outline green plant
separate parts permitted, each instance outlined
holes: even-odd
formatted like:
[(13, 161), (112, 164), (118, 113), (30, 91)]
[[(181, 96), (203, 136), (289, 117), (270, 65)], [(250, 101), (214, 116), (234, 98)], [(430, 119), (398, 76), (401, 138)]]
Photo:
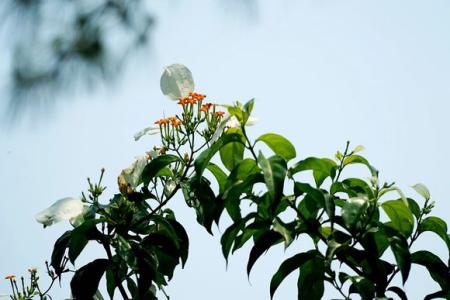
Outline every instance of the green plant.
[[(313, 248), (298, 253), (282, 262), (270, 283), (270, 298), (274, 295), (284, 278), (298, 269), (298, 299), (321, 299), (328, 281), (347, 300), (355, 293), (363, 299), (387, 299), (395, 295), (401, 299), (408, 299), (403, 289), (391, 283), (399, 275), (404, 283), (408, 280), (412, 264), (424, 266), (433, 280), (439, 284), (440, 290), (431, 292), (425, 299), (450, 298), (449, 263), (443, 261), (433, 253), (423, 250), (411, 252), (411, 247), (424, 231), (435, 232), (450, 249), (450, 239), (445, 221), (430, 214), (434, 204), (427, 188), (420, 183), (412, 187), (424, 200), (417, 201), (404, 195), (393, 183), (380, 183), (377, 170), (359, 153), (363, 149), (360, 145), (352, 150), (349, 144), (332, 159), (313, 157), (298, 159), (293, 144), (281, 135), (270, 133), (262, 135), (254, 140), (249, 137), (246, 127), (251, 117), (254, 101), (244, 104), (222, 105), (228, 112), (218, 111), (218, 105), (203, 102), (206, 96), (176, 88), (182, 94), (178, 103), (182, 108), (182, 114), (157, 121), (157, 127), (148, 128), (137, 135), (137, 139), (146, 133), (160, 133), (162, 146), (155, 147), (122, 172), (117, 180), (120, 192), (104, 205), (100, 200), (104, 188), (100, 180), (95, 184), (90, 181), (88, 193), (80, 201), (84, 207), (82, 214), (56, 216), (54, 208), (38, 215), (38, 220), (47, 225), (64, 218), (71, 219), (75, 229), (66, 232), (56, 241), (50, 263), (57, 277), (68, 271), (66, 267), (67, 260), (73, 264), (89, 242), (96, 242), (104, 248), (107, 258), (99, 258), (76, 270), (71, 281), (71, 290), (75, 299), (93, 299), (97, 292), (100, 279), (106, 276), (108, 294), (112, 298), (117, 291), (125, 299), (156, 299), (159, 291), (168, 298), (164, 290), (178, 265), (184, 266), (188, 257), (189, 245), (188, 234), (167, 205), (181, 191), (187, 205), (196, 211), (198, 223), (211, 233), (212, 224), (218, 224), (222, 215), (229, 215), (231, 223), (221, 236), (221, 245), (225, 259), (247, 243), (253, 243), (246, 269), (249, 275), (257, 260), (270, 248), (282, 244), (288, 249), (302, 234), (312, 240)], [(360, 165), (368, 170), (369, 180), (344, 176), (349, 165)], [(302, 172), (312, 172), (312, 181), (300, 181), (297, 175)], [(57, 203), (81, 207), (72, 200)], [(260, 145), (265, 145), (270, 151), (264, 153)], [(388, 252), (392, 253), (394, 258), (389, 260)]]

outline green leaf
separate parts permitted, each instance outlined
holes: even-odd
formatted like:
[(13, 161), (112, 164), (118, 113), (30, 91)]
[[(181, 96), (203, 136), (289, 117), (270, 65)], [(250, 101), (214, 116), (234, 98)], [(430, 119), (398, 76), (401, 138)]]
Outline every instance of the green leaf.
[(243, 143), (242, 134), (232, 133), (230, 134), (224, 134), (214, 143), (206, 150), (201, 153), (197, 158), (194, 163), (197, 178), (200, 178), (213, 157), (221, 148), (229, 143), (234, 142), (238, 142)]
[(417, 220), (419, 218), (421, 214), (421, 210), (419, 206), (416, 201), (410, 198), (407, 198), (408, 204), (408, 206), (411, 211)]
[(361, 297), (362, 300), (373, 300), (375, 296), (375, 288), (373, 282), (361, 276), (355, 276), (351, 277), (352, 282), (353, 282), (349, 289), (349, 293), (358, 293)]
[(430, 193), (428, 189), (424, 184), (418, 183), (411, 187), (426, 200), (429, 200), (431, 198)]
[(251, 213), (242, 219), (237, 222), (234, 223), (226, 229), (221, 238), (222, 252), (227, 262), (228, 262), (228, 257), (231, 250), (233, 244), (239, 232), (244, 229), (246, 222), (256, 216), (256, 213)]
[(359, 155), (350, 155), (344, 159), (344, 166), (350, 165), (353, 164), (362, 164), (368, 167), (369, 171), (370, 171), (372, 176), (376, 176), (378, 175), (378, 171), (363, 157)]
[(388, 288), (387, 291), (390, 291), (398, 295), (401, 300), (408, 300), (406, 293), (400, 288), (395, 286)]
[(238, 163), (231, 172), (227, 179), (225, 186), (225, 190), (229, 188), (233, 185), (237, 183), (245, 180), (248, 176), (256, 173), (260, 173), (261, 171), (256, 162), (256, 161), (250, 158), (246, 158)]
[(427, 268), (427, 269), (434, 281), (438, 283), (443, 290), (449, 290), (450, 286), (449, 276), (449, 272), (448, 267), (444, 264), (440, 258), (431, 252), (422, 250), (416, 252), (411, 255), (411, 259), (412, 263), (421, 265)]
[(323, 158), (309, 157), (297, 163), (291, 168), (289, 170), (289, 177), (291, 177), (295, 174), (302, 171), (311, 170), (313, 171), (313, 176), (315, 180), (317, 187), (320, 187), (324, 180), (328, 177), (334, 178), (336, 171), (337, 167), (336, 163), (332, 160), (327, 158)]
[(447, 224), (441, 219), (437, 217), (432, 216), (426, 218), (419, 224), (418, 228), (418, 232), (421, 233), (428, 231), (436, 233), (446, 244), (449, 251), (450, 251), (450, 239), (447, 233)]
[(353, 197), (355, 198), (350, 198), (344, 205), (341, 211), (341, 214), (346, 226), (350, 228), (354, 227), (358, 222), (361, 218), (361, 216), (366, 210), (368, 206), (368, 199), (363, 197)]
[(450, 299), (450, 290), (444, 291), (445, 290), (441, 290), (430, 294), (425, 297), (424, 296), (424, 300), (429, 300), (438, 298), (449, 299)]
[(402, 200), (391, 200), (385, 202), (381, 205), (383, 209), (389, 217), (391, 221), (389, 225), (391, 226), (400, 232), (406, 237), (409, 237), (412, 233), (414, 225), (414, 218), (410, 209), (406, 206)]
[(401, 272), (403, 283), (404, 285), (408, 278), (411, 266), (411, 253), (410, 255), (408, 244), (405, 238), (394, 237), (389, 238), (390, 246), (395, 257), (398, 267)]
[(275, 292), (281, 283), (288, 275), (294, 271), (299, 269), (304, 263), (312, 259), (317, 255), (315, 250), (311, 250), (311, 251), (300, 253), (293, 256), (287, 259), (281, 264), (279, 268), (273, 276), (271, 280), (270, 287), (270, 295), (272, 299)]
[(239, 128), (229, 128), (226, 135), (231, 134), (237, 134), (241, 135), (241, 141), (235, 142), (230, 142), (224, 145), (219, 151), (221, 160), (224, 166), (230, 171), (243, 159), (244, 152), (245, 148), (244, 144), (245, 140), (242, 134), (242, 130)]
[(294, 147), (290, 141), (282, 136), (277, 134), (271, 133), (262, 135), (256, 139), (256, 142), (261, 141), (265, 143), (274, 153), (282, 157), (287, 161), (296, 157), (296, 151)]
[(105, 271), (108, 264), (108, 259), (97, 259), (90, 263), (89, 263), (76, 271), (70, 283), (72, 294), (75, 299), (92, 299), (98, 290), (99, 282), (103, 275)]
[(218, 200), (215, 195), (206, 179), (202, 177), (200, 180), (192, 179), (189, 186), (190, 190), (188, 193), (185, 193), (185, 197), (189, 197), (186, 200), (190, 206), (192, 206), (196, 209), (198, 223), (205, 227), (208, 233), (212, 234), (211, 228), (214, 221), (218, 222), (219, 219), (224, 207), (223, 202)]
[(226, 229), (221, 238), (222, 252), (227, 263), (228, 263), (228, 257), (235, 239), (238, 234), (242, 229), (244, 225), (242, 223), (242, 219), (241, 221), (234, 223)]
[(228, 177), (225, 172), (223, 172), (221, 168), (215, 164), (211, 163), (209, 163), (207, 167), (207, 171), (208, 169), (213, 175), (216, 179), (217, 182), (219, 186), (219, 194), (222, 194), (225, 190), (225, 189), (227, 178)]
[(250, 174), (244, 179), (246, 180), (241, 180), (237, 182), (229, 188), (226, 191), (223, 196), (223, 201), (226, 209), (230, 216), (234, 222), (238, 221), (241, 217), (240, 202), (242, 194), (246, 193), (250, 194), (255, 183), (264, 182), (264, 176), (259, 173), (254, 174)]
[(55, 269), (55, 274), (60, 275), (61, 274), (63, 270), (61, 265), (66, 250), (69, 244), (70, 239), (72, 231), (70, 230), (68, 231), (67, 231), (55, 242), (51, 257), (51, 261), (50, 265)]
[(254, 104), (254, 99), (251, 99), (244, 105), (243, 110), (243, 124), (246, 124), (248, 119), (250, 116), (253, 110)]
[(72, 264), (74, 264), (76, 259), (85, 247), (89, 240), (101, 239), (101, 233), (97, 230), (96, 225), (104, 221), (104, 219), (91, 219), (86, 221), (82, 224), (73, 230), (71, 236), (69, 243), (69, 258)]
[(335, 215), (335, 203), (334, 198), (333, 196), (329, 194), (325, 194), (324, 197), (325, 210), (330, 219), (333, 219)]
[(367, 194), (367, 195), (369, 199), (373, 199), (374, 195), (372, 190), (368, 184), (363, 180), (356, 178), (350, 178), (346, 179), (342, 182), (344, 185), (346, 189), (350, 189), (357, 194)]
[(293, 236), (293, 229), (288, 227), (282, 220), (277, 217), (276, 217), (274, 221), (273, 228), (274, 231), (279, 233), (283, 236), (285, 243), (285, 248), (287, 248), (292, 242), (294, 237)]
[(356, 153), (366, 150), (365, 149), (365, 147), (361, 145), (357, 145), (359, 146), (356, 146), (354, 150), (351, 152)]
[(300, 266), (300, 273), (298, 281), (298, 299), (313, 300), (321, 300), (324, 292), (324, 275), (325, 269), (324, 258), (320, 254), (316, 254), (313, 258), (309, 260)]
[(180, 256), (182, 263), (182, 267), (184, 267), (186, 263), (188, 257), (189, 245), (189, 238), (187, 233), (183, 226), (177, 221), (173, 219), (167, 219), (167, 220), (171, 225), (176, 233), (178, 240), (178, 247)]
[(284, 180), (286, 175), (287, 169), (286, 161), (282, 158), (278, 156), (273, 156), (268, 159), (265, 158), (261, 151), (258, 156), (258, 161), (264, 175), (264, 179), (269, 193), (274, 202), (280, 199), (283, 193)]
[(144, 185), (148, 185), (149, 183), (159, 172), (172, 163), (179, 161), (180, 161), (180, 157), (173, 155), (167, 154), (165, 155), (161, 155), (151, 160), (145, 167), (142, 173), (141, 178)]
[(252, 249), (251, 249), (247, 266), (247, 273), (249, 277), (252, 268), (254, 264), (261, 255), (271, 247), (283, 241), (283, 237), (277, 232), (271, 230), (264, 233), (256, 240), (255, 244)]

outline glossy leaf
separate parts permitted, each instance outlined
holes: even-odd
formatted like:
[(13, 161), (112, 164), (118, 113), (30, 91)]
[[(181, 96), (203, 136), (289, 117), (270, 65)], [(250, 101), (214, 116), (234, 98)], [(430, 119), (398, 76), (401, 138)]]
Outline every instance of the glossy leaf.
[(408, 204), (408, 206), (411, 211), (417, 220), (418, 219), (419, 219), (421, 212), (421, 210), (419, 206), (415, 200), (410, 198), (407, 198)]
[(428, 189), (424, 184), (418, 183), (411, 187), (426, 200), (429, 200), (431, 198), (430, 193)]
[(280, 266), (272, 278), (270, 284), (270, 295), (272, 299), (275, 292), (281, 283), (288, 275), (294, 271), (299, 269), (303, 264), (312, 259), (317, 255), (316, 250), (311, 250), (313, 251), (303, 252), (295, 255), (285, 260)]
[(436, 233), (446, 244), (448, 248), (449, 252), (450, 250), (450, 239), (447, 233), (447, 224), (441, 219), (437, 217), (431, 216), (426, 218), (419, 224), (418, 228), (418, 232), (422, 233), (428, 231)]
[(207, 171), (208, 169), (213, 175), (216, 179), (217, 182), (219, 186), (219, 194), (222, 194), (225, 190), (225, 189), (227, 178), (228, 177), (226, 173), (222, 171), (222, 169), (218, 166), (212, 163), (209, 163), (207, 167)]
[(277, 134), (272, 133), (268, 133), (260, 136), (256, 141), (261, 141), (265, 143), (275, 154), (281, 156), (287, 161), (288, 161), (296, 157), (296, 151), (294, 147), (291, 142), (282, 136)]
[(245, 141), (240, 128), (229, 128), (226, 135), (234, 134), (241, 135), (241, 141), (230, 142), (222, 146), (219, 151), (221, 160), (224, 166), (230, 171), (240, 162), (243, 158), (245, 147), (244, 145)]
[(264, 176), (259, 173), (255, 174), (249, 174), (245, 180), (242, 180), (234, 184), (234, 185), (227, 189), (223, 196), (223, 201), (226, 209), (230, 216), (235, 222), (241, 219), (241, 213), (240, 204), (241, 196), (244, 194), (250, 193), (252, 189), (254, 184), (261, 182), (264, 182)]
[(173, 155), (167, 154), (165, 155), (161, 155), (151, 160), (145, 167), (142, 173), (141, 178), (141, 179), (144, 184), (144, 185), (148, 185), (149, 183), (159, 172), (172, 163), (179, 161), (180, 161), (180, 157)]
[(72, 264), (74, 264), (76, 259), (85, 247), (89, 240), (97, 239), (101, 239), (101, 233), (97, 230), (96, 225), (99, 223), (104, 221), (104, 219), (92, 219), (86, 221), (82, 224), (73, 230), (71, 236), (69, 243), (69, 253), (68, 251), (69, 258)]
[(393, 238), (389, 238), (390, 246), (395, 257), (397, 264), (402, 276), (403, 283), (404, 285), (408, 278), (411, 267), (411, 253), (410, 255), (408, 244), (405, 238), (395, 237), (391, 237)]
[(277, 232), (273, 231), (267, 231), (256, 240), (255, 244), (251, 250), (247, 266), (247, 273), (249, 277), (252, 268), (254, 264), (261, 255), (265, 252), (271, 247), (283, 241), (283, 239), (282, 235)]
[(442, 261), (439, 257), (432, 253), (428, 251), (423, 250), (415, 252), (411, 255), (411, 259), (412, 263), (421, 265), (427, 268), (427, 269), (434, 281), (440, 285), (443, 290), (450, 290), (449, 272), (448, 268)]
[(274, 201), (279, 199), (283, 193), (284, 182), (287, 170), (287, 166), (285, 160), (278, 156), (273, 156), (268, 159), (267, 160), (261, 152), (260, 152), (258, 156), (258, 161), (264, 175), (264, 179), (269, 193)]
[(177, 235), (178, 241), (178, 247), (181, 260), (182, 264), (182, 267), (184, 267), (186, 263), (188, 257), (189, 247), (189, 238), (187, 233), (183, 226), (177, 221), (173, 219), (166, 220), (170, 223)]
[(392, 200), (384, 202), (381, 206), (386, 213), (391, 221), (389, 225), (391, 226), (400, 232), (406, 237), (409, 237), (412, 233), (414, 225), (414, 218), (410, 209), (406, 206), (402, 200)]
[(378, 175), (378, 171), (363, 157), (359, 155), (350, 155), (344, 159), (344, 166), (350, 165), (353, 164), (362, 164), (366, 166), (368, 166), (367, 167), (371, 173), (372, 176), (376, 176)]
[(254, 104), (254, 99), (251, 99), (244, 105), (243, 110), (243, 123), (246, 124), (248, 119), (250, 116), (253, 110)]
[(368, 199), (367, 199), (363, 197), (356, 197), (354, 198), (350, 198), (344, 205), (341, 212), (342, 216), (343, 219), (347, 227), (354, 227), (360, 219), (362, 214), (365, 212), (368, 206)]
[(311, 170), (313, 171), (313, 176), (317, 187), (320, 187), (324, 180), (328, 177), (334, 178), (336, 172), (337, 166), (335, 162), (331, 159), (323, 158), (309, 157), (299, 162), (289, 169), (289, 176), (291, 177), (295, 174), (302, 171)]
[(300, 273), (297, 285), (298, 285), (298, 300), (321, 300), (324, 293), (324, 276), (325, 268), (324, 259), (319, 253), (311, 259), (306, 262), (300, 266)]
[(349, 289), (349, 293), (358, 293), (361, 297), (362, 300), (373, 300), (375, 296), (375, 288), (373, 283), (369, 280), (363, 277), (359, 276), (355, 276), (351, 278), (352, 282), (353, 282)]
[(97, 292), (99, 283), (105, 271), (108, 264), (108, 259), (97, 259), (90, 263), (89, 263), (76, 271), (70, 283), (72, 294), (75, 299), (92, 299)]
[(285, 244), (285, 248), (287, 248), (292, 242), (294, 237), (293, 234), (293, 228), (289, 228), (282, 220), (277, 217), (276, 217), (274, 221), (273, 228), (274, 231), (277, 232), (283, 236)]
[(196, 159), (194, 164), (197, 178), (200, 178), (213, 157), (223, 146), (229, 143), (234, 142), (242, 142), (242, 135), (234, 133), (232, 134), (224, 134), (214, 143), (206, 150), (201, 153)]
[(398, 295), (401, 300), (408, 300), (406, 293), (400, 288), (395, 286), (391, 287), (390, 287), (386, 290), (389, 291), (390, 291)]
[(66, 250), (69, 244), (70, 239), (72, 231), (70, 230), (64, 233), (60, 238), (58, 238), (54, 245), (53, 252), (52, 252), (50, 265), (54, 268), (57, 275), (60, 275), (63, 270), (61, 267), (62, 261)]

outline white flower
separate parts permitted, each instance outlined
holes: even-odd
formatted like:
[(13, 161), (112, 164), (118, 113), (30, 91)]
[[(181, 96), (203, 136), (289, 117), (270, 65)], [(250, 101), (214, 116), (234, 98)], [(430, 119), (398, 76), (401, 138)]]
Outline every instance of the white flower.
[(37, 214), (35, 217), (38, 222), (43, 224), (45, 227), (64, 220), (68, 220), (72, 222), (84, 212), (86, 205), (78, 198), (71, 197), (67, 197), (56, 201), (53, 205)]
[[(211, 139), (212, 142), (214, 142), (221, 136), (223, 132), (229, 128), (237, 128), (241, 126), (239, 120), (233, 115), (228, 114), (230, 113), (226, 113), (223, 118), (223, 119), (216, 130)], [(257, 118), (250, 116), (249, 117), (245, 125), (246, 126), (252, 126), (258, 123), (259, 122), (258, 118)]]
[(159, 151), (156, 149), (158, 148), (154, 148), (154, 149), (148, 152), (147, 153), (149, 157), (150, 160), (157, 158), (159, 155)]
[(164, 68), (164, 71), (161, 77), (160, 82), (160, 86), (162, 93), (168, 97), (173, 100), (177, 100), (188, 96), (190, 92), (193, 92), (194, 88), (194, 82), (191, 71), (185, 66), (181, 64), (173, 64)]
[(150, 135), (159, 134), (160, 132), (160, 128), (158, 127), (153, 126), (145, 128), (144, 129), (136, 133), (134, 136), (135, 141), (137, 141), (143, 136), (147, 134)]
[(136, 157), (136, 160), (128, 167), (122, 170), (118, 178), (118, 181), (120, 189), (126, 188), (130, 187), (132, 189), (136, 188), (140, 183), (142, 173), (144, 169), (148, 162), (148, 154), (142, 156)]

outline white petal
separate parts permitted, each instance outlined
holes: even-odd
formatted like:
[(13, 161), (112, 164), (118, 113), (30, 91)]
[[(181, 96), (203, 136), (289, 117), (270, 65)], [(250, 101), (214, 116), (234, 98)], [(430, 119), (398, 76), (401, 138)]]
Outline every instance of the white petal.
[(159, 152), (156, 150), (152, 150), (146, 153), (149, 155), (150, 159), (154, 159), (159, 156)]
[(150, 127), (144, 128), (144, 129), (136, 133), (134, 136), (135, 141), (137, 141), (143, 136), (147, 134), (150, 135), (152, 135), (160, 133), (160, 131), (159, 127), (152, 126)]
[(234, 116), (230, 116), (227, 121), (225, 127), (230, 128), (236, 128), (240, 127), (240, 123), (236, 117)]
[(246, 126), (252, 126), (258, 123), (259, 121), (259, 119), (255, 117), (250, 116), (247, 121), (246, 124)]
[(56, 201), (53, 205), (37, 214), (35, 217), (37, 221), (45, 226), (49, 226), (55, 223), (65, 220), (70, 220), (74, 219), (84, 212), (85, 204), (78, 198), (68, 197)]
[[(227, 113), (226, 112), (221, 122), (211, 138), (211, 142), (213, 142), (213, 143), (219, 139), (225, 129), (229, 128), (236, 128), (240, 127), (240, 123), (236, 117)], [(250, 116), (247, 121), (246, 126), (252, 126), (258, 123), (260, 119)]]
[(160, 87), (163, 94), (174, 100), (188, 96), (190, 92), (193, 92), (194, 88), (194, 82), (191, 71), (185, 66), (181, 64), (173, 64), (165, 68), (160, 80)]
[(147, 155), (142, 155), (144, 156), (137, 157), (135, 161), (128, 167), (123, 170), (119, 176), (122, 176), (125, 180), (133, 189), (137, 186), (138, 186), (140, 182), (140, 178), (143, 170), (147, 164), (148, 163), (148, 159)]

